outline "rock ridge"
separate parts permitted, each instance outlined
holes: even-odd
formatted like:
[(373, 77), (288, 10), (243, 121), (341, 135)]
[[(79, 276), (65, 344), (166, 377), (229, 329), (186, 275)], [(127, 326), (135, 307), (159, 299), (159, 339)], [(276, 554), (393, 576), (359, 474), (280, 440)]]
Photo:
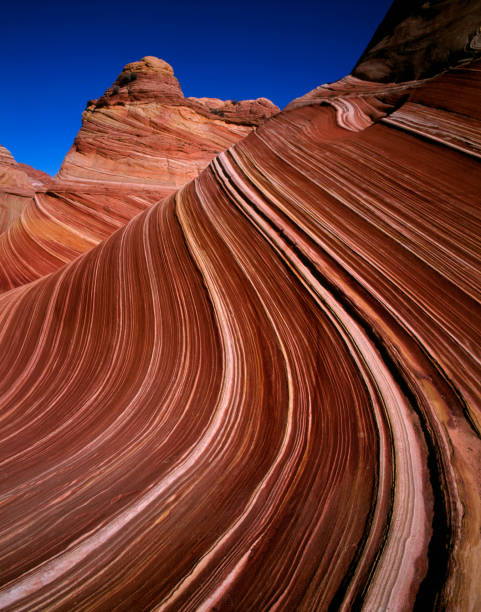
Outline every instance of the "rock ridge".
[(351, 73), (360, 79), (385, 82), (399, 82), (432, 77), (443, 71), (481, 56), (481, 0), (395, 0)]
[(185, 98), (172, 68), (168, 63), (158, 58), (147, 56), (141, 60), (127, 64), (114, 82), (99, 99), (89, 101), (82, 117), (82, 126), (58, 173), (58, 178), (65, 180), (94, 180), (118, 182), (137, 182), (160, 183), (172, 191), (197, 175), (212, 158), (278, 112), (279, 108), (265, 98), (241, 101), (223, 101), (216, 98)]
[(37, 170), (26, 164), (18, 163), (8, 149), (0, 144), (0, 234), (6, 230), (20, 215), (22, 211), (31, 201), (36, 192), (45, 191), (52, 182), (52, 178), (47, 173)]
[[(93, 110), (80, 140), (85, 145), (84, 158), (71, 158), (86, 174), (62, 180), (24, 209), (21, 220), (0, 236), (0, 272), (10, 290), (0, 295), (0, 608), (11, 610), (339, 610), (481, 610), (481, 246), (481, 63), (478, 59), (429, 78), (385, 84), (351, 76), (313, 90), (215, 157), (197, 177), (154, 205), (151, 199), (175, 182), (162, 165), (160, 150), (187, 176), (198, 149), (218, 146), (225, 124), (205, 121), (189, 106), (151, 103), (134, 106), (124, 116), (114, 104)], [(169, 97), (175, 84), (167, 67), (146, 57), (144, 79), (167, 78)], [(127, 167), (125, 142), (139, 159)], [(0, 150), (6, 168), (13, 168), (10, 154)]]
[(185, 98), (171, 66), (160, 58), (147, 57), (127, 64), (114, 83), (99, 100), (90, 102), (82, 117), (82, 126), (56, 177), (47, 181), (38, 181), (34, 170), (16, 163), (6, 149), (0, 150), (0, 170), (8, 194), (0, 194), (0, 292), (27, 283), (56, 270), (105, 239), (140, 212), (158, 202), (198, 175), (214, 157), (250, 133), (280, 109), (264, 98), (247, 101), (225, 101), (215, 98)]

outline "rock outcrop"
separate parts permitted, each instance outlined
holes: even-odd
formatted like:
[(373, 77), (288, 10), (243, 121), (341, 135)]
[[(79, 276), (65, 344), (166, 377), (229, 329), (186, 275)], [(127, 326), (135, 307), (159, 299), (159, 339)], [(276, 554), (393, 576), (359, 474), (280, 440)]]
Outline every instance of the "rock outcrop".
[(83, 116), (82, 127), (58, 174), (61, 180), (100, 181), (104, 183), (135, 183), (145, 185), (161, 185), (165, 196), (197, 176), (216, 155), (230, 146), (280, 110), (267, 99), (225, 102), (214, 98), (185, 98), (170, 65), (156, 57), (146, 57), (139, 61), (127, 64), (115, 82), (100, 99), (89, 101)]
[[(54, 273), (0, 295), (0, 500), (0, 607), (8, 609), (149, 610), (481, 610), (481, 367), (481, 268), (480, 233), (481, 64), (479, 60), (427, 79), (397, 85), (367, 82), (353, 76), (312, 91), (214, 159), (199, 176)], [(86, 229), (99, 218), (85, 211)]]
[(395, 0), (354, 69), (352, 75), (367, 80), (389, 82), (400, 82), (431, 77), (448, 68), (471, 61), (481, 55), (481, 0)]
[(27, 283), (56, 270), (103, 240), (141, 211), (159, 201), (199, 174), (216, 155), (249, 133), (279, 109), (266, 99), (225, 102), (215, 98), (185, 98), (171, 67), (166, 62), (154, 57), (147, 57), (127, 65), (114, 83), (100, 99), (90, 101), (83, 115), (82, 126), (54, 181), (32, 201), (33, 189), (25, 176), (29, 199), (20, 199), (16, 209), (9, 194), (9, 210), (23, 213), (15, 224), (11, 215), (8, 219), (9, 229), (0, 239), (0, 292)]
[(17, 163), (11, 153), (4, 147), (0, 145), (0, 234), (4, 232), (20, 215), (23, 209), (31, 202), (35, 193), (39, 191), (46, 190), (51, 181), (51, 177), (44, 172), (36, 170), (25, 164), (21, 164)]

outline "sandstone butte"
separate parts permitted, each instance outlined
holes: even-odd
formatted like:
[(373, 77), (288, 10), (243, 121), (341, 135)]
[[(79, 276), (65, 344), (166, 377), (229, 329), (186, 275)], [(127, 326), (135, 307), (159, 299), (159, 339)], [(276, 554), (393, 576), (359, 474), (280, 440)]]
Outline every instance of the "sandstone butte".
[[(32, 281), (56, 270), (99, 243), (141, 211), (159, 201), (198, 175), (216, 155), (242, 138), (280, 109), (267, 99), (223, 101), (216, 98), (185, 98), (171, 66), (164, 61), (154, 57), (146, 57), (139, 61), (127, 64), (113, 85), (97, 100), (90, 100), (82, 117), (82, 126), (55, 179), (33, 183), (25, 173), (36, 176), (34, 170), (24, 166), (21, 171), (8, 164), (8, 152), (0, 157), (0, 200), (0, 292)], [(7, 192), (8, 196), (3, 195), (3, 183), (16, 188)]]
[(412, 610), (481, 610), (481, 367), (481, 242), (481, 67), (478, 22), (462, 2), (416, 3), (396, 1), (351, 76), (308, 93), (217, 157), (194, 180), (141, 213), (96, 246), (53, 273), (0, 295), (0, 404), (1, 408), (0, 607), (11, 610)]

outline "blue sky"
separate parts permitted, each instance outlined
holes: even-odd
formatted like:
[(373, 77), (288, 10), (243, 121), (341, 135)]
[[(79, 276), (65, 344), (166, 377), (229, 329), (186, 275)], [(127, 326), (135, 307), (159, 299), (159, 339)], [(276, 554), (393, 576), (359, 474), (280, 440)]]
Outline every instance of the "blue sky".
[(184, 0), (104, 1), (6, 1), (2, 8), (0, 47), (3, 61), (0, 102), (0, 143), (9, 148), (17, 160), (53, 174), (57, 171), (80, 126), (82, 112), (88, 99), (98, 97), (111, 85), (126, 63), (150, 54), (160, 57), (171, 64), (186, 96), (206, 96), (226, 99), (269, 98), (282, 108), (291, 100), (322, 83), (336, 80), (350, 72), (391, 4), (390, 0), (309, 2), (299, 0), (290, 4), (268, 1), (234, 0), (193, 2)]

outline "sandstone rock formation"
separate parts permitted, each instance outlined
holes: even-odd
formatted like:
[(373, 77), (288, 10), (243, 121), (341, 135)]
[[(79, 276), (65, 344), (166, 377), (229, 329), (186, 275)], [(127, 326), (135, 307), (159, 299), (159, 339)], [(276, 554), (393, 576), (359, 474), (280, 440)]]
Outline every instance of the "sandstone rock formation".
[(185, 98), (170, 65), (156, 57), (146, 57), (139, 61), (127, 64), (115, 82), (100, 99), (89, 101), (83, 116), (82, 127), (58, 174), (59, 178), (65, 180), (96, 180), (105, 183), (128, 182), (145, 185), (162, 185), (164, 196), (197, 176), (212, 158), (247, 134), (266, 119), (280, 110), (267, 99), (224, 102), (218, 99), (202, 98)]
[(6, 230), (20, 215), (23, 209), (31, 202), (35, 192), (45, 190), (51, 182), (51, 177), (44, 172), (36, 170), (25, 164), (21, 164), (17, 163), (11, 153), (4, 147), (0, 145), (0, 234)]
[(159, 58), (147, 57), (127, 65), (114, 83), (99, 100), (90, 101), (83, 115), (83, 124), (54, 181), (32, 201), (32, 187), (25, 176), (27, 190), (17, 204), (11, 200), (21, 196), (9, 194), (9, 211), (23, 211), (22, 218), (12, 224), (13, 216), (8, 217), (11, 228), (0, 239), (0, 292), (34, 280), (57, 269), (100, 242), (141, 211), (162, 199), (193, 178), (219, 153), (249, 133), (280, 109), (266, 99), (223, 102), (214, 98), (185, 98), (170, 66)]
[(367, 80), (389, 82), (399, 82), (433, 76), (445, 69), (472, 60), (481, 55), (481, 0), (395, 0), (354, 69), (353, 75)]
[(220, 155), (192, 182), (137, 216), (101, 243), (54, 273), (0, 295), (0, 375), (0, 501), (0, 607), (9, 609), (144, 610), (479, 610), (481, 606), (481, 367), (481, 269), (480, 232), (481, 64), (479, 60), (425, 80), (394, 85), (361, 81), (355, 75), (312, 91)]

